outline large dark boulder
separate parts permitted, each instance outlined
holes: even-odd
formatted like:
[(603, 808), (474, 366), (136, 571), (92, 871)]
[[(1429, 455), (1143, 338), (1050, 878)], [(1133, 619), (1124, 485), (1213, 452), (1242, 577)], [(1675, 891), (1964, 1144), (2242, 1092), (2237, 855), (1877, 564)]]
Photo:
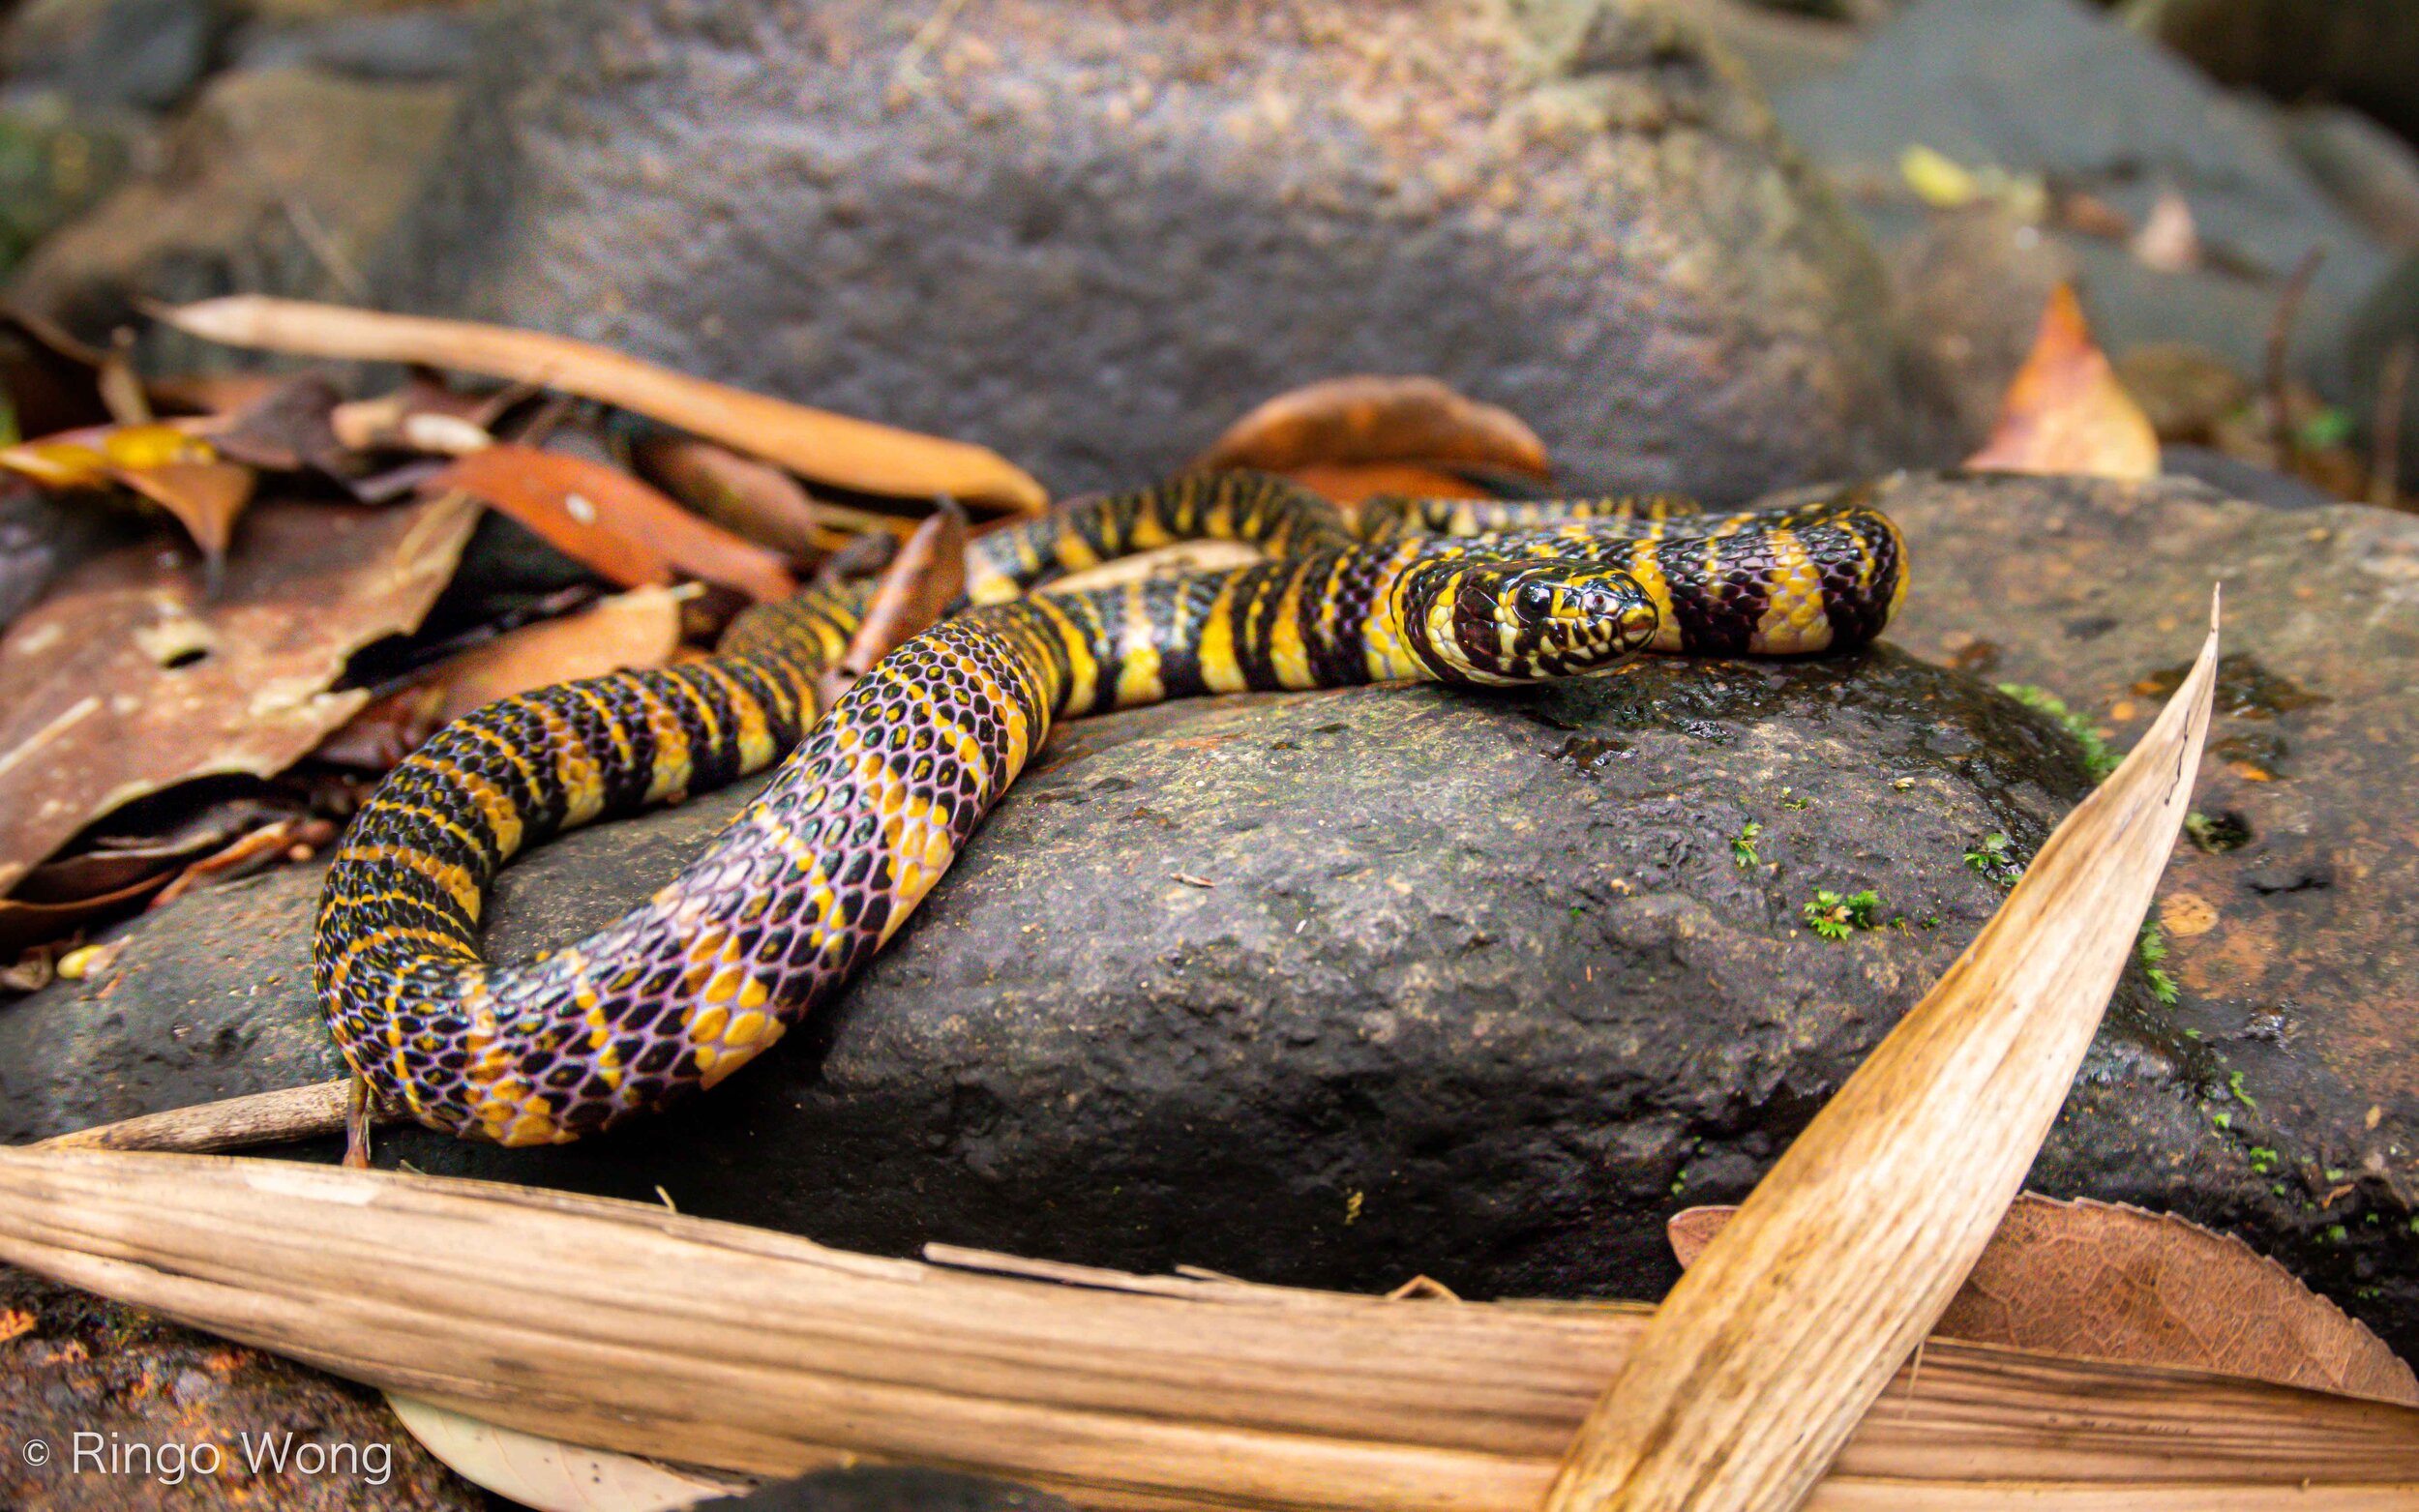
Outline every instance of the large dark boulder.
[(1869, 248), (1777, 135), (1753, 86), (1675, 22), (1634, 0), (1533, 0), (1506, 7), (1381, 0), (1279, 0), (1262, 5), (1042, 0), (971, 6), (512, 0), (494, 18), (445, 159), (374, 277), (388, 304), (557, 329), (757, 389), (996, 446), (1062, 489), (1095, 487), (1180, 465), (1251, 402), (1302, 381), (1356, 371), (1431, 372), (1529, 418), (1573, 472), (1609, 484), (1687, 487), (1721, 498), (1898, 458), (1887, 294)]

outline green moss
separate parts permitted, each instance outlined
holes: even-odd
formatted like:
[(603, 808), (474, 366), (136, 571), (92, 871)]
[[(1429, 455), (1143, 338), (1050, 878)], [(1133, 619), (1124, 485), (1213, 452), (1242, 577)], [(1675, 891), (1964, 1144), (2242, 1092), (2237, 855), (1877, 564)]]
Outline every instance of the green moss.
[(2080, 747), (2088, 772), (2095, 783), (2105, 781), (2122, 759), (2111, 751), (2091, 721), (2076, 713), (2055, 695), (2036, 685), (2016, 683), (2002, 683), (1997, 685), (2000, 692), (2058, 721)]
[(2015, 850), (2009, 837), (2004, 833), (1992, 832), (1964, 851), (1962, 860), (1970, 869), (2003, 888), (2012, 888), (2023, 875), (2026, 862)]
[(1731, 846), (1735, 863), (1742, 869), (1752, 868), (1760, 863), (1755, 843), (1762, 830), (1761, 824), (1750, 819), (1744, 824), (1738, 836), (1732, 840)]
[(2172, 1006), (2178, 999), (2178, 987), (2172, 975), (2164, 969), (2162, 964), (2168, 956), (2163, 929), (2155, 920), (2145, 919), (2140, 927), (2136, 954), (2142, 964), (2154, 994), (2162, 1004)]
[(1877, 894), (1870, 890), (1843, 896), (1827, 889), (1817, 889), (1813, 900), (1803, 906), (1805, 921), (1822, 937), (1835, 940), (1846, 939), (1854, 931), (1875, 929), (1879, 902)]
[(2230, 1071), (2227, 1077), (2227, 1089), (2232, 1098), (2246, 1109), (2255, 1112), (2258, 1110), (2258, 1103), (2244, 1089), (2242, 1073), (2238, 1071)]

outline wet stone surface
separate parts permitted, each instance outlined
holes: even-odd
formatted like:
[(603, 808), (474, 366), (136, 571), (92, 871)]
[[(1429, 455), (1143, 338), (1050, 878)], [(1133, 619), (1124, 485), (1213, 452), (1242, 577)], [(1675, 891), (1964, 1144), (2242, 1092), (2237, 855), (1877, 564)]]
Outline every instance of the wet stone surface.
[[(2148, 726), (2198, 642), (2213, 583), (2225, 585), (2225, 659), (2212, 735), (2194, 799), (2201, 818), (2166, 872), (2158, 909), (2180, 999), (2161, 1016), (2208, 1058), (2194, 1099), (2221, 1166), (2195, 1200), (2179, 1191), (2167, 1203), (2232, 1229), (2278, 1257), (2412, 1354), (2419, 1339), (2419, 817), (2409, 773), (2419, 721), (2419, 519), (2351, 504), (2274, 511), (2174, 481), (2144, 485), (2005, 478), (1905, 481), (1880, 489), (1876, 502), (1906, 529), (1917, 585), (1892, 635), (1909, 649), (2054, 694), (2120, 752)], [(2074, 1145), (2054, 1140), (2035, 1181), (2063, 1196), (2089, 1193), (2102, 1171), (2066, 1163)]]
[(1186, 10), (1117, 0), (1020, 0), (947, 11), (835, 0), (813, 4), (510, 0), (491, 23), (454, 134), (412, 215), (372, 271), (379, 305), (552, 328), (768, 393), (994, 446), (1066, 492), (1178, 467), (1250, 405), (1300, 382), (1354, 371), (1431, 373), (1527, 418), (1569, 469), (1609, 486), (1687, 487), (1720, 498), (1901, 460), (1886, 288), (1866, 240), (1780, 141), (1754, 88), (1672, 21), (1633, 0), (1530, 0), (1498, 8), (1433, 0), (1270, 0), (1208, 28)]
[[(373, 1508), (379, 1512), (486, 1512), (488, 1498), (431, 1458), (374, 1393), (269, 1354), (166, 1323), (156, 1317), (0, 1267), (0, 1506), (33, 1512), (157, 1512), (274, 1507), (301, 1512)], [(37, 1440), (47, 1448), (46, 1463), (33, 1466), (25, 1450)]]
[[(1153, 1271), (1183, 1261), (1266, 1280), (1375, 1289), (1422, 1271), (1466, 1293), (1658, 1294), (1675, 1274), (1659, 1225), (1678, 1206), (1737, 1198), (1997, 906), (2003, 888), (1963, 857), (1993, 832), (2028, 854), (2086, 786), (2077, 748), (2061, 728), (1972, 678), (1890, 650), (1793, 665), (1650, 660), (1619, 678), (1508, 694), (1401, 687), (1202, 700), (1113, 715), (1063, 729), (874, 968), (818, 1023), (687, 1109), (583, 1145), (518, 1153), (391, 1132), (382, 1161), (655, 1200), (658, 1185), (685, 1211), (791, 1229), (842, 1246), (904, 1254), (932, 1239)], [(338, 1067), (308, 996), (306, 952), (314, 873), (280, 873), (190, 897), (138, 928), (105, 980), (54, 989), (0, 1014), (0, 1140), (331, 1075)], [(2133, 971), (2048, 1160), (2066, 1185), (2107, 1199), (2208, 1210), (2231, 1197), (2239, 1154), (2211, 1136), (2192, 1089), (2209, 1080), (2198, 1048), (2175, 1036)], [(563, 840), (505, 874), (490, 936), (498, 953), (523, 953), (601, 924), (655, 888), (739, 806), (733, 792)], [(1872, 890), (1872, 928), (1829, 941), (1807, 927), (1807, 903)]]

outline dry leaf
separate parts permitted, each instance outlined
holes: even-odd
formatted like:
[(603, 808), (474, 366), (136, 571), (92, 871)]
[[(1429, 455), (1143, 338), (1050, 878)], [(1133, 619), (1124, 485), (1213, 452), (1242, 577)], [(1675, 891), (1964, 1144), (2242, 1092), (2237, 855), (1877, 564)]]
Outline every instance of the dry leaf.
[(0, 956), (11, 955), (36, 945), (64, 939), (89, 924), (134, 911), (173, 878), (173, 872), (161, 872), (106, 893), (58, 903), (34, 903), (0, 897)]
[(494, 437), (478, 422), (450, 408), (430, 407), (427, 386), (414, 386), (384, 396), (336, 405), (328, 417), (333, 435), (345, 447), (355, 452), (403, 451), (453, 457), (466, 456), (494, 444)]
[(162, 319), (190, 334), (224, 343), (346, 360), (402, 362), (484, 374), (557, 390), (637, 412), (775, 462), (807, 477), (857, 490), (911, 497), (948, 495), (1035, 514), (1047, 507), (1047, 493), (1032, 478), (988, 449), (845, 417), (672, 372), (610, 349), (552, 335), (475, 323), (403, 316), (257, 296), (231, 296), (157, 311)]
[(1401, 462), (1497, 467), (1542, 478), (1549, 471), (1545, 449), (1533, 430), (1508, 409), (1470, 400), (1435, 378), (1360, 375), (1327, 380), (1298, 388), (1264, 402), (1231, 426), (1193, 465), (1202, 469), (1251, 468), (1282, 472), (1313, 464)]
[(1885, 1386), (1938, 1320), (2019, 1189), (2089, 1048), (2182, 827), (2210, 716), (2219, 649), (2214, 599), (2211, 629), (2188, 677), (2126, 760), (2055, 829), (1993, 918), (1823, 1108), (1657, 1308), (1629, 1360), (1567, 1454), (1545, 1512), (1782, 1512), (1803, 1502)]
[(413, 629), (449, 578), (478, 512), (467, 499), (449, 497), (400, 510), (280, 502), (254, 509), (218, 596), (205, 599), (200, 576), (186, 553), (155, 543), (124, 548), (80, 566), (0, 637), (0, 893), (95, 819), (134, 799), (194, 777), (231, 773), (272, 776), (301, 757), (368, 700), (366, 693), (328, 693), (352, 652), (375, 639)]
[(256, 479), (254, 469), (228, 461), (166, 463), (141, 469), (113, 469), (112, 477), (125, 487), (164, 509), (179, 521), (209, 562), (216, 563), (224, 557), (238, 518), (252, 498)]
[(95, 898), (149, 880), (164, 881), (190, 863), (223, 847), (249, 831), (280, 818), (298, 816), (290, 806), (239, 796), (215, 802), (187, 816), (162, 819), (155, 833), (98, 836), (89, 848), (39, 866), (19, 879), (13, 892), (14, 900), (43, 904), (68, 903)]
[(127, 426), (105, 426), (64, 432), (0, 449), (0, 466), (45, 488), (60, 489), (99, 489), (108, 487), (121, 472), (182, 463), (205, 463), (219, 460), (213, 447), (196, 432), (207, 422), (190, 420)]
[(584, 459), (521, 445), (498, 444), (457, 460), (425, 485), (432, 489), (461, 489), (506, 514), (571, 557), (623, 587), (670, 583), (675, 569), (703, 580), (730, 586), (761, 602), (790, 596), (796, 586), (781, 557), (685, 511), (653, 489), (618, 469)]
[(37, 1326), (37, 1318), (27, 1311), (15, 1309), (0, 1310), (0, 1343), (5, 1343), (29, 1333)]
[[(1645, 1309), (1621, 1304), (1425, 1304), (1022, 1261), (1007, 1275), (836, 1252), (791, 1235), (682, 1216), (658, 1205), (398, 1172), (345, 1171), (276, 1161), (35, 1147), (0, 1149), (0, 1260), (503, 1426), (558, 1439), (757, 1474), (796, 1475), (843, 1452), (1009, 1476), (1099, 1503), (1130, 1507), (1250, 1506), (1268, 1512), (1531, 1512), (1582, 1415), (1642, 1334)], [(2404, 1508), (2419, 1480), (2419, 1410), (2199, 1374), (2056, 1358), (1940, 1341), (1865, 1421), (1811, 1504), (1819, 1512), (1930, 1512), (2037, 1503), (2070, 1512), (2211, 1505)], [(678, 1277), (678, 1286), (633, 1287), (633, 1276)]]
[(1340, 464), (1315, 463), (1295, 467), (1285, 476), (1341, 505), (1356, 505), (1376, 496), (1489, 498), (1487, 490), (1451, 472), (1417, 463), (1373, 463)]
[(444, 722), (436, 716), (446, 691), (439, 685), (414, 682), (373, 698), (311, 753), (314, 759), (360, 771), (377, 773), (388, 771), (424, 743)]
[(645, 669), (667, 666), (680, 642), (680, 591), (644, 586), (604, 599), (574, 614), (521, 627), (460, 654), (432, 671), (429, 678), (438, 695), (432, 714), (433, 728), (499, 698), (556, 683), (626, 669)]
[(356, 470), (330, 421), (341, 398), (333, 383), (322, 374), (305, 373), (284, 380), (225, 414), (205, 432), (219, 455), (228, 460), (274, 472), (314, 470), (332, 479), (342, 479)]
[(1964, 465), (1974, 469), (2044, 474), (2076, 474), (2126, 479), (2155, 478), (2160, 467), (2158, 440), (2149, 421), (2117, 379), (2105, 354), (2094, 344), (2073, 288), (2061, 283), (2052, 290), (2032, 350), (2012, 382), (1989, 440)]
[(147, 904), (153, 908), (164, 906), (212, 876), (245, 876), (299, 849), (305, 855), (336, 839), (336, 829), (327, 819), (291, 818), (277, 821), (250, 833), (218, 851), (187, 867)]
[(472, 1483), (538, 1512), (670, 1512), (708, 1498), (739, 1495), (753, 1488), (748, 1481), (710, 1479), (628, 1455), (585, 1448), (495, 1425), (410, 1396), (390, 1392), (385, 1399), (404, 1427), (440, 1461)]
[(829, 707), (846, 688), (890, 652), (932, 626), (965, 591), (967, 519), (951, 500), (942, 499), (938, 514), (924, 521), (890, 561), (838, 667), (823, 678), (823, 706)]
[(1975, 174), (1938, 151), (1922, 144), (1911, 144), (1901, 151), (1899, 163), (1901, 177), (1911, 191), (1926, 204), (1939, 209), (1958, 209), (1982, 196), (1983, 190)]
[[(2384, 1343), (2275, 1262), (2237, 1240), (2175, 1217), (2088, 1201), (2061, 1201), (2026, 1192), (2011, 1208), (1931, 1335), (2072, 1356), (2204, 1370), (2419, 1407), (2419, 1379)], [(1675, 1214), (1667, 1227), (1682, 1266), (1689, 1265), (1737, 1209), (1706, 1205)]]
[(794, 559), (813, 559), (847, 545), (847, 536), (823, 523), (807, 490), (786, 472), (709, 442), (670, 436), (646, 439), (636, 448), (634, 458), (639, 469), (699, 514), (747, 539)]

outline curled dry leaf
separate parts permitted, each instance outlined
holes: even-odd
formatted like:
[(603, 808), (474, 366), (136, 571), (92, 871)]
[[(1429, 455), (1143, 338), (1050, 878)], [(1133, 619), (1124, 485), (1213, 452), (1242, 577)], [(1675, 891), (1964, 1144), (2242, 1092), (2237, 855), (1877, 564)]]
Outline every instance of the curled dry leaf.
[(2012, 382), (1990, 438), (1965, 464), (1976, 469), (2043, 474), (2076, 474), (2126, 479), (2155, 478), (2160, 468), (2159, 441), (2150, 422), (2117, 378), (2106, 357), (2093, 341), (2073, 288), (2061, 283), (2051, 291), (2032, 350)]
[(35, 903), (0, 897), (0, 956), (11, 955), (44, 943), (64, 939), (89, 924), (136, 910), (171, 880), (174, 874), (164, 871), (108, 892), (58, 903)]
[(1286, 476), (1341, 505), (1356, 505), (1377, 496), (1484, 498), (1488, 491), (1453, 473), (1420, 463), (1311, 463), (1292, 469)]
[(300, 758), (368, 700), (364, 692), (329, 693), (352, 652), (375, 639), (413, 629), (446, 583), (478, 514), (468, 499), (448, 496), (396, 511), (278, 501), (253, 512), (243, 551), (231, 558), (219, 595), (207, 599), (192, 559), (152, 543), (112, 552), (76, 569), (0, 638), (0, 892), (103, 814), (175, 783), (215, 774), (272, 775)]
[(428, 406), (426, 386), (416, 386), (391, 394), (337, 405), (329, 416), (332, 432), (344, 447), (357, 452), (403, 451), (460, 458), (494, 445), (494, 437), (475, 420), (464, 415)]
[[(2383, 1342), (2269, 1259), (2241, 1242), (2176, 1217), (2087, 1201), (2062, 1201), (2026, 1192), (2014, 1203), (1931, 1335), (2070, 1356), (2206, 1370), (2290, 1385), (2419, 1406), (2419, 1379)], [(1737, 1208), (1709, 1205), (1680, 1212), (1667, 1225), (1673, 1249), (1684, 1267), (1690, 1265)]]
[(1313, 464), (1401, 462), (1496, 467), (1541, 477), (1549, 471), (1545, 447), (1532, 430), (1508, 410), (1468, 400), (1435, 378), (1357, 375), (1309, 384), (1268, 400), (1233, 424), (1194, 464), (1201, 468), (1257, 468), (1279, 473)]
[(257, 477), (252, 468), (226, 461), (166, 463), (142, 469), (115, 469), (114, 480), (172, 515), (209, 561), (216, 563), (224, 557), (237, 520), (252, 498)]
[(2161, 273), (2184, 273), (2199, 267), (2202, 261), (2202, 252), (2195, 221), (2186, 197), (2170, 189), (2161, 193), (2138, 233), (2132, 238), (2128, 248), (2135, 260), (2146, 267)]
[(252, 468), (223, 459), (212, 442), (199, 433), (208, 422), (188, 420), (170, 423), (145, 422), (69, 432), (0, 449), (0, 466), (50, 489), (92, 490), (118, 485), (168, 511), (213, 563), (224, 555), (237, 519), (252, 497), (255, 479)]
[(439, 726), (501, 697), (555, 683), (626, 669), (646, 669), (668, 665), (679, 645), (681, 633), (680, 591), (644, 586), (607, 598), (574, 614), (521, 627), (461, 654), (433, 670), (429, 677), (438, 695), (430, 718)]
[(516, 444), (497, 444), (457, 460), (424, 486), (432, 490), (459, 489), (513, 518), (560, 550), (622, 587), (670, 583), (675, 571), (733, 588), (759, 601), (788, 597), (796, 587), (780, 556), (689, 513), (645, 483), (602, 462)]
[(272, 472), (316, 471), (329, 478), (341, 480), (356, 470), (330, 420), (341, 399), (335, 385), (321, 373), (302, 373), (278, 383), (224, 415), (207, 431), (209, 441), (223, 459)]
[(752, 1482), (709, 1478), (633, 1456), (583, 1447), (493, 1424), (410, 1396), (389, 1392), (386, 1400), (405, 1428), (440, 1461), (472, 1483), (538, 1512), (669, 1512), (710, 1498), (740, 1495), (752, 1488)]
[(668, 371), (606, 348), (548, 334), (468, 322), (411, 317), (257, 296), (232, 296), (157, 311), (167, 323), (205, 340), (326, 358), (413, 363), (538, 385), (627, 409), (781, 464), (806, 477), (863, 491), (910, 497), (953, 496), (1036, 514), (1047, 506), (1047, 492), (1030, 476), (987, 448), (920, 434), (815, 409)]
[(967, 520), (953, 501), (943, 498), (939, 513), (922, 523), (891, 559), (837, 668), (825, 676), (821, 695), (827, 708), (848, 686), (891, 651), (937, 623), (945, 608), (965, 592)]
[(806, 489), (785, 471), (708, 442), (662, 435), (640, 442), (633, 457), (641, 471), (704, 518), (747, 539), (794, 559), (811, 559), (846, 546), (847, 535), (824, 524)]

